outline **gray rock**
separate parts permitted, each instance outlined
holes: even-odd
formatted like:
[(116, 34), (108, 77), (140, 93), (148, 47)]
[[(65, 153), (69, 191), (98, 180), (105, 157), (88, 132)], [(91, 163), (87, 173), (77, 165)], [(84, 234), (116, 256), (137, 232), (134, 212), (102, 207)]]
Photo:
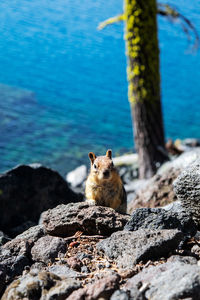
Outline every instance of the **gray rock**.
[(32, 264), (31, 267), (27, 267), (26, 266), (25, 271), (37, 269), (38, 271), (42, 271), (47, 270), (47, 267), (45, 263), (41, 262), (36, 262)]
[(157, 259), (163, 256), (167, 255), (172, 251), (177, 248), (184, 237), (181, 231), (175, 230), (153, 230), (142, 229), (132, 232), (125, 232), (127, 231), (113, 233), (110, 237), (101, 241), (97, 245), (97, 249), (104, 252), (106, 256), (115, 261), (118, 267), (124, 269), (133, 269), (134, 265), (141, 261), (145, 262), (152, 259)]
[(178, 212), (183, 210), (183, 208), (180, 201), (178, 200), (175, 201), (162, 207), (163, 209), (168, 210), (166, 211), (173, 210), (174, 212)]
[(148, 186), (149, 179), (137, 179), (133, 180), (133, 178), (131, 181), (125, 184), (125, 187), (124, 185), (127, 195), (127, 202), (128, 204), (134, 201), (134, 200), (137, 196), (137, 194), (139, 191), (144, 189), (146, 184)]
[[(128, 208), (128, 212), (131, 214), (136, 208), (145, 207), (160, 207), (175, 201), (177, 199), (172, 187), (172, 183), (177, 177), (180, 174), (181, 170), (179, 169), (175, 169), (171, 168), (170, 170), (165, 170), (167, 171), (162, 174), (157, 174), (148, 180), (144, 182), (142, 188), (138, 187), (136, 191), (135, 192), (136, 195), (130, 203), (129, 201)], [(139, 185), (140, 187), (140, 183), (139, 181)]]
[(188, 138), (186, 140), (185, 138), (182, 142), (181, 140), (181, 143), (183, 146), (191, 147), (195, 147), (200, 146), (200, 139), (192, 138)]
[(30, 273), (23, 276), (12, 282), (8, 287), (2, 297), (2, 300), (25, 299), (30, 300), (34, 299), (49, 300), (56, 299), (63, 300), (67, 298), (74, 290), (80, 288), (80, 284), (75, 280), (70, 278), (66, 279), (62, 279), (62, 278), (58, 276), (48, 272), (38, 272), (37, 270), (33, 271), (33, 269)]
[(183, 256), (177, 255), (173, 255), (169, 257), (167, 261), (170, 262), (177, 262), (187, 264), (193, 265), (197, 265), (198, 262), (196, 258), (191, 256)]
[(132, 192), (136, 192), (142, 189), (147, 185), (148, 185), (149, 180), (147, 179), (138, 179), (133, 181), (132, 181), (128, 184), (125, 185), (126, 192), (128, 193)]
[(68, 260), (66, 260), (69, 267), (77, 271), (81, 271), (82, 263), (80, 259), (78, 258), (76, 257), (78, 256), (72, 256), (68, 258), (66, 259)]
[(75, 271), (70, 268), (69, 267), (68, 265), (64, 264), (55, 264), (48, 267), (48, 270), (49, 272), (54, 274), (63, 278), (76, 278), (80, 277), (81, 274), (79, 272)]
[(194, 220), (199, 227), (200, 225), (200, 159), (198, 160), (183, 171), (174, 182), (173, 187), (174, 185), (174, 190), (183, 207), (187, 213), (191, 214)]
[(134, 211), (131, 217), (130, 221), (128, 221), (123, 230), (134, 231), (141, 229), (149, 229), (153, 230), (160, 229), (177, 229), (181, 231), (188, 236), (194, 236), (197, 230), (196, 226), (193, 220), (187, 213), (182, 210), (175, 212), (172, 210), (165, 210), (161, 208), (139, 208)]
[(27, 221), (23, 223), (18, 226), (14, 227), (10, 229), (9, 230), (10, 235), (13, 237), (15, 237), (20, 234), (28, 230), (29, 228), (34, 227), (37, 225), (37, 222), (29, 221)]
[(81, 252), (77, 253), (76, 257), (80, 260), (82, 260), (86, 258), (90, 260), (92, 259), (92, 255), (91, 254), (83, 253), (85, 252)]
[(7, 243), (0, 248), (0, 271), (1, 283), (3, 287), (9, 282), (16, 276), (22, 274), (23, 271), (25, 266), (30, 266), (31, 262), (29, 256), (31, 247), (30, 242), (17, 239), (15, 239)]
[(47, 264), (54, 261), (61, 253), (66, 253), (66, 242), (64, 239), (47, 235), (47, 236), (42, 237), (37, 241), (35, 243), (31, 250), (32, 260), (35, 261), (39, 262), (43, 262)]
[(82, 273), (86, 273), (86, 274), (90, 272), (87, 266), (85, 266), (85, 265), (81, 267), (81, 271)]
[(83, 288), (73, 292), (69, 297), (68, 300), (75, 300), (79, 299), (92, 300), (104, 299), (105, 300), (110, 299), (110, 297), (113, 293), (115, 290), (119, 288), (119, 283), (120, 277), (117, 274), (113, 275), (107, 276), (90, 284), (87, 285)]
[(34, 226), (30, 228), (22, 233), (20, 235), (16, 236), (16, 240), (17, 239), (25, 241), (30, 241), (35, 242), (40, 238), (44, 236), (45, 236), (46, 232), (45, 234), (44, 227), (41, 225), (36, 225), (38, 226)]
[(113, 158), (113, 162), (116, 167), (123, 166), (132, 165), (130, 166), (134, 165), (138, 165), (138, 154), (134, 153), (130, 154), (128, 154), (116, 157)]
[(68, 298), (73, 291), (78, 289), (81, 285), (79, 282), (74, 280), (75, 279), (68, 278), (63, 280), (62, 280), (53, 288), (51, 288), (47, 294), (45, 292), (44, 296), (41, 297), (41, 300), (50, 300), (57, 299), (64, 300)]
[[(145, 207), (161, 207), (177, 200), (177, 198), (173, 190), (172, 185), (173, 182), (184, 169), (184, 168), (188, 166), (192, 163), (198, 158), (200, 159), (200, 147), (187, 152), (182, 154), (178, 157), (174, 159), (163, 164), (158, 170), (155, 176), (145, 182), (143, 187), (139, 188), (135, 191), (135, 195), (133, 195), (132, 202), (129, 196), (129, 200), (128, 211), (131, 214), (136, 208)], [(127, 188), (131, 190), (132, 188), (130, 183)], [(132, 191), (127, 193), (130, 194), (134, 192)], [(133, 184), (136, 185), (136, 183)]]
[(130, 185), (133, 181), (134, 179), (138, 178), (138, 165), (137, 167), (133, 165), (132, 166), (120, 167), (116, 168), (119, 170), (119, 175), (121, 176), (122, 180), (126, 185)]
[(5, 286), (5, 284), (9, 282), (16, 276), (21, 275), (25, 267), (29, 266), (32, 264), (30, 252), (34, 242), (36, 241), (45, 234), (42, 226), (35, 226), (26, 231), (22, 234), (18, 236), (14, 239), (8, 242), (1, 247), (0, 248), (0, 279), (1, 285)]
[[(186, 263), (180, 262), (166, 262), (168, 263), (161, 264), (157, 266), (152, 266), (144, 269), (139, 273), (127, 281), (124, 288), (125, 290), (130, 292), (131, 299), (148, 299), (155, 300), (160, 299), (164, 300), (181, 299), (199, 299), (200, 291), (200, 268), (196, 265), (191, 265)], [(135, 297), (136, 293), (139, 296)], [(144, 298), (140, 297), (144, 296)]]
[(182, 154), (176, 158), (163, 164), (158, 170), (157, 174), (162, 175), (167, 172), (171, 170), (170, 169), (178, 170), (182, 171), (191, 164), (195, 162), (198, 159), (200, 159), (200, 147), (199, 147), (187, 152), (186, 152)]
[(1, 211), (0, 228), (9, 235), (11, 229), (27, 221), (31, 221), (37, 223), (41, 212), (42, 212), (59, 204), (73, 202), (81, 201), (82, 197), (70, 190), (65, 180), (56, 172), (40, 165), (21, 165), (0, 176), (0, 203)]
[(95, 206), (91, 206), (85, 202), (86, 203), (71, 203), (67, 205), (60, 205), (53, 209), (47, 211), (42, 214), (41, 220), (47, 232), (51, 235), (65, 237), (74, 235), (77, 231), (81, 231), (85, 233), (90, 235), (97, 234), (105, 235), (107, 236), (116, 231), (122, 230), (127, 221), (129, 220), (130, 216), (121, 214), (112, 209), (107, 207)]
[(118, 290), (114, 292), (111, 297), (110, 300), (128, 300), (130, 299), (128, 295), (125, 291), (119, 290)]
[(67, 181), (73, 188), (81, 186), (87, 177), (87, 167), (84, 165), (82, 165), (78, 167), (74, 170), (70, 172), (66, 175), (66, 179)]

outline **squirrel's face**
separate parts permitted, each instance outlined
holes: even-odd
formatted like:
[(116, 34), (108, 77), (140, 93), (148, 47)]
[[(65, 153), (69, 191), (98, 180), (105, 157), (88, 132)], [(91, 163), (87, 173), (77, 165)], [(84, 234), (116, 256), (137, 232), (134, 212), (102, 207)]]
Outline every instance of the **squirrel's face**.
[(106, 180), (111, 179), (112, 175), (112, 171), (114, 170), (114, 165), (112, 159), (112, 152), (113, 151), (109, 150), (106, 152), (106, 156), (102, 156), (96, 157), (96, 155), (92, 152), (89, 153), (89, 157), (91, 162), (91, 169), (92, 175), (97, 177), (100, 180)]

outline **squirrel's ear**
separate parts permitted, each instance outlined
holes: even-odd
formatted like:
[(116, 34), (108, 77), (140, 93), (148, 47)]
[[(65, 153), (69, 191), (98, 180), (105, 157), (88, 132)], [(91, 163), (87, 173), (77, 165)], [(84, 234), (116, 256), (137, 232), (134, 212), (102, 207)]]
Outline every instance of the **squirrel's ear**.
[(107, 149), (106, 156), (109, 157), (111, 160), (112, 158), (112, 150), (110, 148), (108, 151)]
[(91, 151), (88, 155), (90, 160), (92, 163), (92, 165), (95, 159), (96, 159), (96, 155), (92, 152)]

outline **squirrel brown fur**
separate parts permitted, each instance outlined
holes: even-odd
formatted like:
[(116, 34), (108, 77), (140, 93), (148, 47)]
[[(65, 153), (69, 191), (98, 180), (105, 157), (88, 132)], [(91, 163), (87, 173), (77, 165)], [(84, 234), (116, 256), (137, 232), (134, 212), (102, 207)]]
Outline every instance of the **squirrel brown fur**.
[(86, 200), (93, 204), (101, 206), (105, 206), (110, 207), (121, 213), (126, 213), (127, 205), (127, 198), (123, 183), (113, 163), (112, 158), (112, 151), (107, 149), (106, 155), (97, 157), (92, 151), (88, 155), (91, 162), (91, 167), (89, 175), (86, 182), (86, 187), (85, 192)]

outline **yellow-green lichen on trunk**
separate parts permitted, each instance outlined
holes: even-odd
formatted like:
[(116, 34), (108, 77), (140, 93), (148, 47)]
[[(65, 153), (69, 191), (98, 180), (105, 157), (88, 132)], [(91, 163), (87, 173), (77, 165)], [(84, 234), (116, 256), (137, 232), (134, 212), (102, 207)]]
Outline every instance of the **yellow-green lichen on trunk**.
[(129, 84), (128, 95), (130, 103), (132, 104), (143, 101), (147, 101), (151, 102), (160, 101), (160, 85), (159, 62), (159, 55), (157, 35), (157, 26), (156, 17), (157, 9), (155, 0), (124, 0), (125, 35), (127, 56), (128, 61), (127, 76)]

